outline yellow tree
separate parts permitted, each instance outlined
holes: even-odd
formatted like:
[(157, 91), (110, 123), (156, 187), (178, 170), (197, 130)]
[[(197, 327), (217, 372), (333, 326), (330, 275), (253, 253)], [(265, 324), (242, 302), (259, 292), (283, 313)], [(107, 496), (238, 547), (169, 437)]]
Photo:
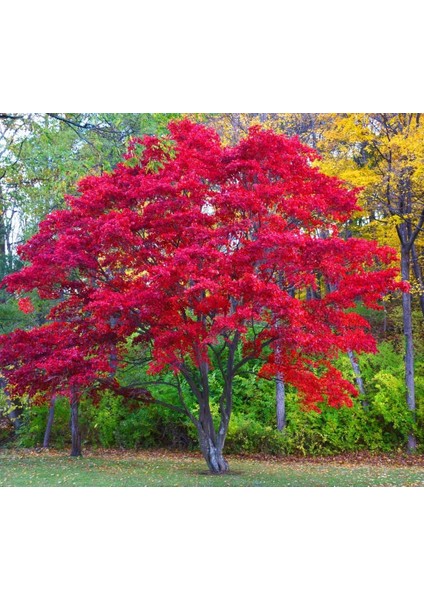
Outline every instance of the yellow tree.
[[(424, 127), (423, 116), (418, 113), (374, 113), (354, 114), (324, 114), (321, 119), (325, 124), (318, 145), (325, 159), (323, 166), (328, 173), (336, 174), (355, 185), (363, 187), (362, 198), (364, 210), (364, 225), (376, 235), (399, 248), (402, 279), (411, 284), (410, 291), (403, 291), (402, 298), (403, 331), (405, 338), (405, 377), (408, 407), (414, 413), (416, 408), (414, 381), (414, 349), (412, 319), (412, 298), (415, 291), (424, 316), (423, 257), (424, 196)], [(409, 450), (414, 450), (416, 443), (412, 433), (408, 441)]]

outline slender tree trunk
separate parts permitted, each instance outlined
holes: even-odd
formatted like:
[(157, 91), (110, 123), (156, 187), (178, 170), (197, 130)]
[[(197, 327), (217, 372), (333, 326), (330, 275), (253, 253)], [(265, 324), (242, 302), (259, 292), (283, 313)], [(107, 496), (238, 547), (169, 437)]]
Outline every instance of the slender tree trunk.
[[(415, 401), (414, 364), (414, 353), (413, 336), (412, 319), (411, 296), (410, 292), (402, 292), (402, 299), (403, 327), (405, 339), (405, 378), (407, 393), (407, 405), (415, 420), (415, 410), (416, 406)], [(401, 269), (402, 281), (410, 282), (410, 255), (409, 250), (402, 245), (401, 250)], [(416, 450), (416, 440), (415, 435), (411, 432), (408, 437), (408, 449), (411, 453)]]
[(419, 262), (417, 252), (414, 244), (413, 243), (411, 250), (412, 265), (414, 274), (419, 286), (419, 300), (422, 313), (424, 318), (424, 281), (421, 266)]
[(2, 197), (2, 193), (0, 188), (0, 273), (2, 278), (6, 273), (6, 263), (7, 229), (5, 223), (5, 204)]
[(232, 140), (233, 144), (234, 144), (238, 143), (240, 139), (241, 129), (241, 114), (239, 113), (234, 113), (230, 114), (230, 120), (232, 128)]
[(387, 313), (386, 304), (384, 301), (382, 302), (384, 309), (383, 307), (384, 312), (383, 321), (383, 334), (385, 335), (387, 332)]
[(71, 456), (77, 457), (82, 455), (81, 448), (81, 437), (79, 428), (78, 415), (78, 410), (79, 406), (78, 395), (75, 390), (71, 390), (71, 400), (70, 404), (71, 408), (71, 441), (72, 445), (71, 450)]
[(363, 407), (365, 408), (369, 405), (365, 398), (365, 389), (358, 360), (352, 350), (348, 350), (347, 354), (350, 360), (352, 368), (354, 372), (356, 381), (360, 394), (363, 398), (361, 402)]
[(275, 378), (276, 388), (276, 415), (277, 427), (278, 431), (282, 431), (286, 425), (286, 417), (285, 394), (285, 386), (283, 376), (280, 372)]
[(44, 436), (43, 444), (43, 448), (47, 448), (49, 447), (51, 431), (54, 419), (55, 410), (56, 398), (57, 397), (53, 396), (50, 402), (48, 417)]

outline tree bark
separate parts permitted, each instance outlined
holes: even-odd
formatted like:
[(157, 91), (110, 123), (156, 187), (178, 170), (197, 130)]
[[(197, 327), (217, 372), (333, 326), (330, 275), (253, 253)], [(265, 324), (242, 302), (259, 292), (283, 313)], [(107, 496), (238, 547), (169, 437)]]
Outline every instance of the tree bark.
[(79, 403), (78, 399), (78, 395), (75, 390), (71, 390), (71, 400), (70, 404), (71, 408), (71, 457), (77, 457), (82, 455), (81, 448), (81, 437), (79, 428), (78, 413)]
[(241, 128), (241, 118), (240, 113), (231, 113), (230, 116), (230, 120), (232, 128), (232, 142), (233, 144), (237, 144), (240, 140)]
[(363, 407), (365, 408), (369, 405), (365, 398), (365, 389), (358, 361), (353, 352), (349, 349), (347, 353), (350, 360), (353, 371), (354, 371), (355, 377), (359, 392), (362, 397), (363, 398), (361, 402)]
[[(199, 404), (199, 416), (197, 418), (186, 409), (187, 414), (197, 427), (200, 449), (209, 469), (212, 474), (221, 474), (229, 471), (229, 466), (223, 455), (223, 449), (228, 429), (232, 406), (232, 376), (225, 378), (224, 389), (220, 399), (220, 408), (221, 416), (218, 431), (215, 431), (215, 427), (210, 407), (210, 401), (208, 379), (208, 365), (204, 361), (199, 364), (202, 383), (201, 388), (197, 385), (189, 371), (185, 365), (180, 365), (181, 372), (188, 383)], [(234, 349), (230, 349), (230, 354), (229, 363), (232, 365), (234, 354)]]
[(415, 246), (415, 244), (412, 244), (411, 251), (412, 265), (414, 274), (419, 286), (419, 300), (422, 313), (424, 318), (424, 281), (421, 267)]
[(221, 474), (226, 472), (229, 470), (229, 466), (222, 453), (223, 445), (216, 441), (216, 437), (205, 431), (200, 423), (198, 427), (199, 442), (201, 451), (211, 473), (216, 474)]
[(225, 367), (218, 354), (217, 359), (224, 382), (224, 386), (219, 401), (220, 417), (219, 425), (216, 431), (210, 404), (209, 371), (209, 365), (200, 352), (199, 347), (195, 348), (199, 361), (200, 382), (196, 382), (195, 378), (189, 368), (184, 362), (179, 365), (179, 369), (189, 386), (192, 393), (199, 405), (199, 413), (198, 418), (188, 410), (187, 405), (183, 402), (185, 412), (197, 428), (200, 448), (211, 473), (216, 474), (221, 474), (229, 471), (229, 466), (223, 455), (223, 450), (232, 411), (232, 394), (234, 377), (237, 371), (243, 364), (246, 357), (235, 366), (235, 354), (240, 338), (240, 333), (236, 332), (232, 339), (227, 339), (228, 354)]
[(48, 417), (44, 436), (43, 444), (43, 448), (47, 448), (49, 447), (51, 431), (54, 419), (55, 410), (56, 398), (57, 397), (53, 396), (50, 402)]
[(221, 417), (218, 430), (216, 433), (210, 408), (209, 399), (209, 394), (203, 395), (207, 390), (204, 386), (203, 393), (200, 402), (199, 418), (197, 427), (198, 431), (200, 448), (210, 471), (215, 474), (225, 473), (229, 470), (229, 466), (223, 455), (223, 450), (228, 429), (231, 411), (231, 384), (227, 380), (221, 400)]
[(276, 415), (277, 427), (278, 431), (282, 431), (286, 425), (286, 418), (285, 395), (285, 386), (283, 376), (280, 372), (275, 378), (276, 388)]
[[(6, 210), (6, 202), (3, 196), (3, 192), (0, 186), (0, 262), (2, 267), (5, 267), (6, 263), (7, 234), (7, 229), (5, 220)], [(5, 275), (5, 272), (1, 271), (2, 277)]]
[[(402, 304), (403, 326), (405, 341), (405, 379), (407, 394), (407, 404), (415, 421), (415, 410), (416, 406), (415, 401), (414, 363), (414, 351), (413, 338), (412, 317), (411, 296), (410, 292), (402, 292)], [(401, 246), (401, 269), (402, 281), (410, 282), (410, 254), (409, 249)], [(416, 440), (415, 435), (411, 432), (408, 437), (408, 451), (412, 452), (416, 450)]]

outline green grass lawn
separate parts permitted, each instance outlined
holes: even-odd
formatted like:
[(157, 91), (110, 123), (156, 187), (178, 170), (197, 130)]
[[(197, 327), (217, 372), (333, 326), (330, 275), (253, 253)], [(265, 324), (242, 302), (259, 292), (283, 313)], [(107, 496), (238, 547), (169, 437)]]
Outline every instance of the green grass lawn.
[(204, 461), (199, 454), (162, 452), (87, 451), (82, 458), (70, 458), (66, 450), (56, 451), (0, 450), (0, 486), (46, 486), (73, 487), (77, 486), (196, 487), (212, 486), (217, 487), (314, 487), (417, 486), (424, 486), (424, 464), (400, 465), (395, 460), (393, 465), (386, 460), (378, 461), (349, 462), (349, 458), (336, 460), (278, 459), (274, 458), (257, 460), (249, 458), (229, 457), (231, 471), (227, 475), (216, 476), (208, 474)]

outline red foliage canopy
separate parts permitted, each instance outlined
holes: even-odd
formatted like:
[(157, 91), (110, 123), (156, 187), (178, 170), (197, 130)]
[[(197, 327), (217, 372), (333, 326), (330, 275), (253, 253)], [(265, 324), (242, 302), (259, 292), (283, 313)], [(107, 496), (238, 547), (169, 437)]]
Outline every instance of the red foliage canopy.
[[(236, 147), (223, 147), (215, 131), (186, 120), (172, 123), (168, 138), (147, 137), (134, 141), (125, 160), (112, 173), (87, 177), (79, 183), (80, 196), (67, 198), (67, 209), (52, 212), (40, 225), (39, 232), (20, 249), (20, 256), (29, 265), (4, 279), (9, 291), (22, 293), (37, 289), (41, 298), (57, 299), (47, 324), (29, 331), (18, 330), (0, 338), (0, 363), (16, 393), (66, 393), (72, 384), (87, 388), (97, 380), (111, 380), (111, 351), (123, 357), (125, 341), (134, 333), (136, 341), (151, 343), (153, 350), (152, 373), (168, 367), (176, 371), (189, 362), (196, 365), (209, 361), (208, 348), (240, 335), (244, 357), (264, 356), (263, 376), (282, 372), (285, 380), (298, 388), (306, 402), (313, 406), (324, 400), (335, 406), (348, 402), (355, 390), (328, 362), (340, 351), (375, 351), (375, 342), (364, 319), (352, 310), (360, 299), (366, 306), (376, 308), (383, 295), (401, 285), (394, 282), (398, 271), (390, 266), (396, 251), (373, 242), (340, 235), (343, 225), (357, 208), (356, 193), (339, 180), (322, 174), (314, 164), (316, 153), (296, 140), (255, 127)], [(24, 302), (23, 311), (31, 306)]]

